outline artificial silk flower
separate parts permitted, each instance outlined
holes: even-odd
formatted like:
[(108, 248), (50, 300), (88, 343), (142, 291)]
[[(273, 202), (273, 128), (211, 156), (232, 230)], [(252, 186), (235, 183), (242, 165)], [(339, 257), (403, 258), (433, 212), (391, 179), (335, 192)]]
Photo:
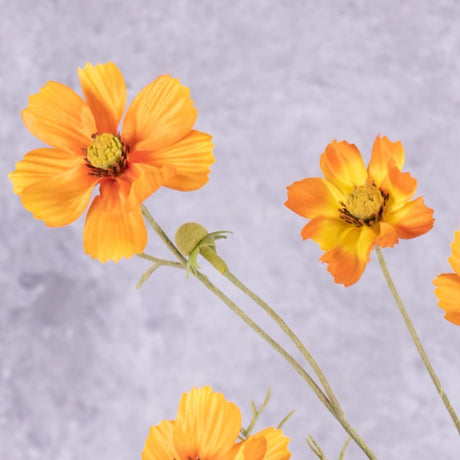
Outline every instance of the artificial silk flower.
[(188, 393), (184, 393), (180, 401), (175, 421), (163, 421), (158, 425), (151, 427), (142, 455), (142, 460), (163, 460), (167, 459), (186, 460), (193, 459), (210, 460), (287, 460), (291, 455), (287, 447), (289, 440), (281, 431), (269, 428), (249, 437), (245, 441), (236, 442), (241, 428), (241, 413), (237, 406), (230, 402), (226, 401), (222, 394), (213, 392), (209, 385), (200, 389), (194, 388)]
[(94, 65), (88, 64), (82, 69), (77, 69), (85, 101), (70, 88), (57, 82), (49, 82), (36, 94), (30, 97), (28, 107), (22, 111), (23, 122), (31, 133), (50, 147), (35, 149), (25, 155), (24, 159), (16, 164), (16, 170), (9, 175), (15, 193), (19, 195), (24, 206), (36, 218), (44, 221), (47, 226), (58, 227), (70, 224), (81, 216), (90, 202), (94, 188), (99, 185), (99, 193), (92, 201), (87, 214), (83, 234), (84, 251), (102, 262), (110, 260), (116, 261), (143, 251), (147, 242), (147, 233), (141, 210), (141, 203), (161, 186), (183, 191), (196, 190), (206, 183), (210, 165), (214, 162), (210, 135), (192, 129), (197, 116), (189, 90), (169, 75), (162, 75), (139, 92), (128, 108), (120, 132), (119, 125), (125, 109), (127, 96), (126, 84), (120, 71), (114, 63)]
[(318, 243), (321, 249), (325, 251), (320, 260), (328, 264), (328, 271), (333, 275), (335, 282), (348, 286), (359, 280), (369, 260), (373, 246), (392, 247), (401, 239), (414, 238), (429, 231), (433, 225), (432, 210), (425, 206), (422, 197), (412, 200), (416, 190), (417, 182), (410, 174), (401, 172), (404, 162), (404, 151), (401, 142), (392, 142), (386, 137), (376, 136), (369, 165), (367, 170), (360, 153), (356, 146), (345, 141), (330, 143), (320, 158), (320, 165), (325, 178), (308, 178), (294, 183), (288, 187), (288, 199), (285, 204), (289, 209), (310, 220), (300, 233), (304, 240), (309, 238)]
[(438, 305), (446, 312), (445, 319), (457, 325), (460, 325), (460, 230), (455, 233), (454, 241), (451, 245), (452, 253), (448, 260), (455, 273), (442, 274), (436, 277), (433, 281), (434, 285), (436, 286), (435, 293), (438, 299)]

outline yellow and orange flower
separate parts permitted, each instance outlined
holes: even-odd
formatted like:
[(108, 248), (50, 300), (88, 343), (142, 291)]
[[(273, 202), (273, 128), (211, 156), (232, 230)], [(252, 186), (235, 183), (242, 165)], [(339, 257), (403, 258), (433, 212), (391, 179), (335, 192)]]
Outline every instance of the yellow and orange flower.
[(392, 247), (401, 239), (414, 238), (429, 231), (433, 225), (432, 210), (426, 207), (421, 197), (411, 201), (416, 191), (417, 182), (410, 174), (401, 172), (404, 162), (404, 151), (401, 142), (392, 142), (386, 137), (377, 136), (373, 146), (371, 159), (367, 170), (357, 146), (344, 141), (330, 143), (320, 158), (320, 165), (325, 178), (308, 178), (294, 183), (288, 187), (288, 199), (284, 205), (300, 215), (311, 220), (300, 232), (304, 240), (309, 238), (318, 243), (321, 249), (325, 251), (320, 261), (328, 263), (328, 270), (334, 277), (335, 282), (348, 286), (359, 280), (369, 260), (373, 246)]
[(445, 319), (457, 325), (460, 325), (460, 230), (455, 233), (454, 241), (451, 245), (452, 255), (447, 259), (455, 273), (442, 274), (436, 277), (433, 281), (434, 285), (436, 286), (435, 293), (438, 299), (438, 305), (446, 312)]
[(186, 460), (193, 459), (212, 460), (288, 460), (291, 455), (288, 449), (289, 439), (279, 430), (268, 428), (240, 442), (236, 442), (241, 428), (241, 413), (237, 406), (230, 402), (226, 401), (222, 394), (213, 392), (209, 385), (200, 389), (194, 388), (188, 394), (184, 393), (180, 401), (175, 421), (163, 421), (158, 425), (151, 427), (142, 455), (142, 460), (163, 460), (167, 459)]
[(141, 203), (162, 185), (177, 190), (188, 191), (198, 189), (206, 183), (210, 165), (214, 162), (211, 136), (192, 129), (197, 115), (189, 90), (169, 75), (162, 75), (139, 92), (127, 110), (120, 134), (119, 125), (126, 106), (127, 92), (125, 82), (119, 69), (112, 63), (94, 66), (88, 63), (83, 69), (77, 69), (85, 101), (70, 88), (57, 82), (49, 82), (36, 94), (30, 97), (28, 106), (22, 113), (24, 124), (31, 133), (50, 147), (31, 150), (16, 166), (16, 170), (9, 175), (13, 185), (13, 191), (19, 195), (25, 208), (48, 226), (57, 227), (68, 225), (80, 217), (88, 206), (95, 186), (99, 185), (99, 192), (90, 205), (84, 226), (83, 241), (85, 252), (102, 262), (121, 259), (143, 251), (147, 242), (147, 233), (141, 210)]

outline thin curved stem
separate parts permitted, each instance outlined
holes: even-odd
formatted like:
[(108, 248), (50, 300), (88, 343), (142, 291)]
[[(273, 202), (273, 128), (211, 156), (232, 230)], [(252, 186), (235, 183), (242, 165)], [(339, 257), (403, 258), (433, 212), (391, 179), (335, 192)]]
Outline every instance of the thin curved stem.
[(386, 264), (382, 251), (379, 246), (375, 246), (375, 248), (380, 266), (388, 285), (406, 325), (410, 335), (425, 366), (444, 404), (452, 419), (457, 430), (460, 435), (460, 422), (433, 368), (418, 336), (408, 314), (392, 279)]
[(226, 278), (248, 296), (264, 310), (277, 324), (291, 340), (309, 364), (319, 379), (328, 397), (335, 409), (339, 413), (343, 413), (343, 410), (328, 381), (325, 375), (313, 357), (302, 342), (282, 318), (264, 301), (254, 292), (245, 285), (231, 272), (228, 270), (223, 273)]
[[(203, 274), (199, 271), (195, 270), (192, 275), (196, 278), (231, 309), (240, 318), (279, 353), (284, 357), (293, 368), (306, 382), (329, 411), (335, 417), (345, 430), (359, 446), (369, 459), (377, 460), (377, 458), (358, 433), (346, 419), (343, 412), (338, 412), (329, 400), (327, 396), (311, 377), (295, 359), (280, 345), (273, 339), (256, 323), (247, 315), (228, 297)], [(169, 249), (185, 267), (186, 260), (166, 234), (158, 224), (144, 205), (141, 205), (142, 213), (152, 228)]]
[(177, 262), (159, 258), (150, 255), (145, 253), (140, 253), (135, 255), (137, 255), (137, 257), (156, 263), (155, 264), (173, 267), (178, 268), (184, 268), (184, 266), (181, 262)]
[(140, 289), (153, 273), (157, 269), (162, 266), (167, 266), (177, 268), (184, 268), (184, 263), (171, 261), (163, 259), (160, 259), (145, 253), (139, 253), (141, 254), (136, 254), (138, 257), (153, 262), (153, 265), (147, 270), (144, 273), (141, 277), (136, 286), (137, 289)]
[(242, 311), (238, 306), (221, 291), (204, 275), (197, 270), (194, 276), (201, 282), (212, 292), (217, 296), (228, 306), (259, 335), (286, 359), (294, 369), (306, 382), (325, 406), (338, 421), (347, 432), (359, 446), (369, 459), (377, 460), (377, 458), (361, 437), (346, 419), (344, 413), (337, 413), (334, 407), (326, 396), (310, 376), (289, 353), (288, 353), (275, 341)]

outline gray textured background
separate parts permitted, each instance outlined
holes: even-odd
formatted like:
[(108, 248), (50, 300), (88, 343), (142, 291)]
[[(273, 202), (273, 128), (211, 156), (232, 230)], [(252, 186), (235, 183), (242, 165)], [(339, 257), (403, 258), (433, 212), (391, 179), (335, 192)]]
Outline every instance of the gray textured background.
[[(1, 109), (0, 254), (0, 458), (11, 460), (58, 459), (138, 460), (150, 425), (174, 417), (180, 394), (196, 385), (210, 384), (240, 406), (248, 423), (250, 398), (260, 403), (268, 387), (272, 387), (272, 400), (259, 427), (275, 424), (294, 408), (297, 412), (285, 427), (294, 459), (314, 458), (304, 445), (307, 432), (313, 434), (333, 460), (347, 435), (286, 363), (197, 282), (172, 269), (159, 270), (140, 292), (134, 286), (148, 264), (138, 259), (102, 265), (82, 253), (82, 219), (67, 228), (49, 229), (23, 209), (6, 176), (27, 151), (40, 145), (23, 127), (19, 111), (27, 105), (27, 99), (49, 80), (61, 81), (80, 92), (76, 67), (114, 60), (125, 76), (130, 101), (143, 86), (162, 73), (170, 73), (190, 88), (199, 114), (197, 128), (214, 135), (216, 160), (208, 185), (199, 191), (185, 194), (163, 188), (145, 202), (170, 235), (183, 221), (198, 220), (211, 230), (226, 229), (235, 233), (219, 247), (233, 270), (287, 318), (326, 371), (349, 418), (381, 459), (459, 459), (460, 440), (412, 345), (373, 256), (360, 282), (348, 290), (336, 284), (318, 259), (321, 253), (314, 242), (301, 243), (299, 233), (305, 221), (283, 206), (286, 185), (304, 177), (320, 175), (319, 156), (333, 138), (357, 143), (367, 163), (374, 138), (379, 133), (404, 142), (407, 169), (419, 180), (418, 192), (435, 211), (435, 227), (429, 234), (385, 251), (390, 268), (432, 362), (455, 408), (460, 412), (460, 329), (445, 321), (430, 284), (435, 275), (448, 269), (449, 244), (460, 222), (459, 142), (460, 106), (460, 3), (453, 1), (288, 1), (218, 1), (0, 0), (0, 105)], [(168, 254), (153, 234), (146, 249), (159, 257)], [(229, 286), (217, 281), (251, 312), (257, 311)], [(352, 444), (347, 459), (364, 458)], [(273, 327), (274, 336), (287, 343)]]

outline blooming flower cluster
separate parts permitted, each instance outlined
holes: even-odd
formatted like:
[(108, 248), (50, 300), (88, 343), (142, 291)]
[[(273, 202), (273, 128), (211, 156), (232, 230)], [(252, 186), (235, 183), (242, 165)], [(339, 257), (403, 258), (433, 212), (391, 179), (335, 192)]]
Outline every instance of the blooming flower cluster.
[[(180, 262), (162, 260), (142, 253), (147, 243), (147, 232), (143, 215), (152, 223), (152, 217), (142, 205), (143, 201), (162, 186), (182, 191), (196, 190), (207, 183), (210, 165), (214, 162), (212, 136), (193, 129), (197, 115), (189, 90), (169, 75), (162, 75), (139, 92), (127, 109), (120, 129), (127, 98), (126, 85), (119, 69), (112, 63), (94, 66), (89, 63), (78, 72), (84, 99), (67, 86), (50, 81), (36, 94), (30, 97), (28, 106), (22, 113), (24, 124), (33, 135), (49, 146), (31, 150), (9, 175), (15, 193), (19, 195), (24, 207), (50, 227), (66, 226), (79, 218), (89, 206), (83, 232), (84, 251), (101, 262), (114, 261), (137, 254), (156, 263), (147, 274), (162, 264), (188, 269), (214, 291), (227, 305), (234, 304), (205, 278), (197, 275), (197, 256), (201, 255), (267, 312), (293, 341), (312, 366), (325, 390), (321, 390), (306, 372), (300, 372), (332, 413), (369, 457), (376, 458), (357, 433), (345, 419), (343, 412), (323, 373), (300, 341), (272, 309), (228, 272), (227, 264), (216, 254), (215, 240), (225, 237), (225, 232), (209, 232), (198, 223), (185, 223), (176, 234), (177, 249), (160, 228), (157, 232)], [(335, 281), (349, 287), (361, 278), (374, 247), (392, 247), (402, 239), (409, 239), (425, 234), (433, 227), (433, 210), (425, 206), (423, 198), (414, 198), (418, 182), (408, 173), (402, 171), (405, 155), (401, 142), (392, 142), (386, 137), (376, 137), (367, 169), (357, 147), (345, 141), (329, 143), (319, 160), (324, 177), (308, 178), (295, 182), (287, 188), (286, 207), (309, 220), (301, 231), (302, 238), (316, 241), (324, 252), (320, 259), (326, 264)], [(279, 429), (269, 428), (250, 436), (241, 428), (241, 414), (239, 408), (208, 386), (182, 395), (175, 421), (163, 421), (151, 428), (142, 455), (142, 460), (288, 460), (291, 455), (288, 449), (289, 440)], [(436, 295), (448, 321), (460, 326), (460, 230), (455, 235), (449, 262), (455, 273), (439, 275), (434, 281)], [(394, 295), (427, 369), (459, 432), (460, 422), (438, 381), (398, 296)], [(269, 336), (235, 306), (234, 310), (264, 338)], [(299, 364), (273, 340), (269, 341), (299, 371)], [(382, 269), (394, 294), (391, 278), (385, 272), (381, 251), (377, 250)], [(322, 459), (323, 455), (315, 444), (312, 450)]]

